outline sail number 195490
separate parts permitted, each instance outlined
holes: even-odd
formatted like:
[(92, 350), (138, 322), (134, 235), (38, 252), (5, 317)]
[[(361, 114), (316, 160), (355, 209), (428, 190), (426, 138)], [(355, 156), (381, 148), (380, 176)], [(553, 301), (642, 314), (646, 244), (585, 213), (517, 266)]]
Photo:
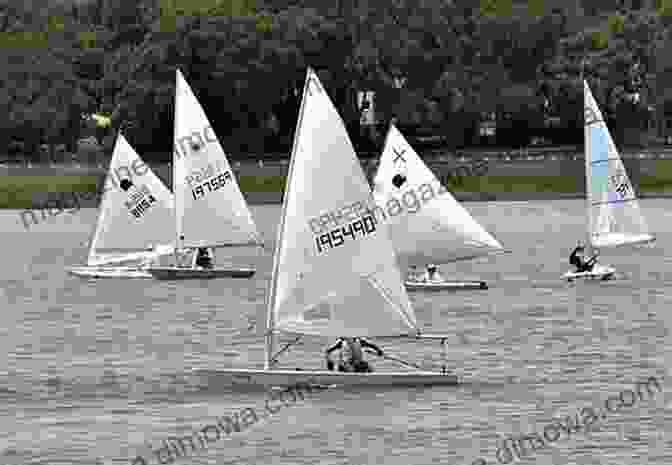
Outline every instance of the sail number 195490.
[(357, 238), (366, 236), (376, 231), (376, 220), (374, 215), (368, 215), (343, 226), (335, 228), (330, 231), (315, 237), (316, 246), (319, 254), (323, 253), (333, 248), (343, 245), (348, 237), (352, 240), (356, 240)]

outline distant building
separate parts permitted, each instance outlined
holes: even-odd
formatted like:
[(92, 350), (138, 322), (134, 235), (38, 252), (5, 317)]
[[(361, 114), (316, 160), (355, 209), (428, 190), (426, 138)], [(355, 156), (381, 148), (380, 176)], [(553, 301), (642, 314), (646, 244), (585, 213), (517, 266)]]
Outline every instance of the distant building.
[(377, 122), (374, 105), (375, 103), (375, 92), (370, 90), (357, 91), (357, 104), (360, 111), (360, 125), (375, 125)]

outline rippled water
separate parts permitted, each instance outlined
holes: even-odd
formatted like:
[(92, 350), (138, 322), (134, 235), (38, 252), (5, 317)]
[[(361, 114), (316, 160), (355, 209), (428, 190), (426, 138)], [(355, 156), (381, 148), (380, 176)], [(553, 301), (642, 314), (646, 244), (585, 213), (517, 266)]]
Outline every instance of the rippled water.
[[(605, 399), (652, 375), (662, 379), (664, 392), (610, 415), (597, 432), (563, 435), (553, 445), (524, 460), (533, 464), (672, 464), (669, 394), (671, 380), (665, 378), (670, 364), (669, 332), (672, 273), (668, 272), (672, 211), (666, 200), (644, 200), (641, 205), (658, 239), (656, 246), (603, 252), (602, 263), (615, 265), (621, 276), (612, 282), (566, 284), (558, 278), (568, 269), (567, 256), (584, 229), (584, 201), (571, 201), (470, 203), (467, 208), (514, 253), (441, 268), (447, 278), (487, 280), (489, 291), (411, 294), (420, 321), (428, 331), (451, 333), (449, 364), (466, 382), (460, 387), (421, 387), (413, 389), (350, 389), (319, 392), (246, 430), (174, 463), (245, 464), (470, 464), (482, 456), (488, 465), (497, 463), (496, 452), (503, 438), (542, 430), (554, 417), (572, 416), (583, 406), (601, 407)], [(150, 457), (149, 448), (159, 449), (164, 438), (187, 435), (245, 407), (263, 409), (266, 393), (206, 383), (190, 375), (192, 368), (259, 367), (263, 359), (263, 341), (246, 328), (264, 309), (264, 298), (271, 267), (271, 256), (242, 250), (230, 261), (242, 265), (255, 264), (259, 270), (254, 279), (171, 282), (104, 280), (89, 282), (64, 274), (64, 266), (82, 263), (96, 211), (88, 209), (74, 215), (62, 215), (24, 231), (16, 211), (0, 211), (3, 228), (0, 273), (0, 306), (4, 322), (0, 338), (1, 406), (0, 464), (129, 464), (138, 453)], [(441, 363), (441, 350), (437, 343), (384, 341), (385, 352), (418, 363)], [(321, 365), (325, 339), (307, 338), (282, 357), (282, 366), (315, 368)], [(279, 206), (255, 206), (252, 210), (268, 245), (273, 243), (279, 215)], [(401, 369), (391, 361), (373, 361), (378, 371)]]

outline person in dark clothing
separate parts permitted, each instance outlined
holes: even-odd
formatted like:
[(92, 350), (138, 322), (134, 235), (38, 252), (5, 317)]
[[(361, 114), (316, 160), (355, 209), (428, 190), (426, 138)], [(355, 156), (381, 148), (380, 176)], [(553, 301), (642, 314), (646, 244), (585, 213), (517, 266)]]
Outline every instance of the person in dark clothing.
[(327, 367), (330, 371), (334, 369), (334, 364), (330, 357), (331, 353), (336, 350), (341, 349), (340, 354), (340, 360), (338, 370), (344, 372), (372, 372), (373, 370), (369, 363), (364, 360), (362, 348), (367, 347), (373, 349), (379, 356), (383, 356), (383, 351), (376, 345), (367, 341), (362, 338), (356, 338), (344, 337), (339, 339), (335, 344), (326, 350), (326, 354)]
[(202, 247), (197, 249), (197, 255), (195, 263), (198, 266), (202, 268), (209, 269), (213, 268), (212, 258), (208, 252), (207, 248)]
[(430, 264), (426, 266), (425, 281), (431, 282), (432, 281), (441, 281), (442, 279), (441, 275), (438, 272), (438, 268), (436, 265)]
[(580, 242), (570, 255), (569, 262), (570, 264), (576, 267), (576, 272), (588, 272), (592, 270), (597, 260), (598, 256), (596, 253), (592, 258), (586, 260), (583, 254), (585, 248)]

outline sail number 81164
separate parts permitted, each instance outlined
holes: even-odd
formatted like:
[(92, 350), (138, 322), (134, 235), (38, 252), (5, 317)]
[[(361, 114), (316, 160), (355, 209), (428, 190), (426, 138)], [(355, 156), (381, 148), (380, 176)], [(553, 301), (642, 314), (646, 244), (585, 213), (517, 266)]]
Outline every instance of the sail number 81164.
[(349, 236), (351, 240), (355, 240), (359, 237), (364, 237), (376, 231), (376, 218), (372, 215), (368, 215), (343, 226), (335, 228), (330, 231), (315, 237), (318, 254), (323, 253), (331, 249), (343, 245), (346, 241)]

